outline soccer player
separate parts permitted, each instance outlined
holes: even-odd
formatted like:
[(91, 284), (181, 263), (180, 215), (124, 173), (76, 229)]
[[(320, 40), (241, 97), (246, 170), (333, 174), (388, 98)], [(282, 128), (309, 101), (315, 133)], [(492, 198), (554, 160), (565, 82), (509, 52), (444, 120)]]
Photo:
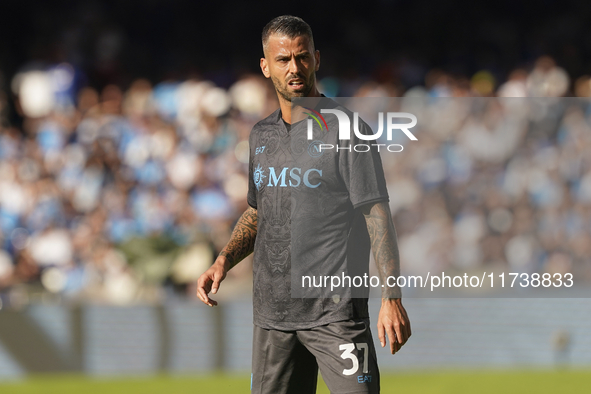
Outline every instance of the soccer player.
[[(315, 74), (320, 64), (320, 52), (315, 50), (311, 28), (302, 19), (292, 16), (280, 16), (269, 22), (263, 30), (262, 39), (264, 57), (259, 61), (263, 74), (273, 82), (280, 104), (279, 109), (253, 127), (250, 137), (250, 160), (248, 201), (249, 207), (238, 220), (230, 240), (211, 267), (198, 279), (197, 295), (207, 305), (214, 306), (218, 303), (209, 297), (209, 292), (216, 294), (229, 269), (254, 251), (253, 275), (254, 279), (253, 303), (254, 327), (251, 391), (255, 393), (316, 393), (318, 368), (332, 393), (379, 393), (379, 372), (369, 324), (367, 298), (343, 297), (296, 298), (291, 295), (295, 263), (313, 270), (317, 267), (344, 270), (352, 260), (361, 260), (361, 266), (368, 261), (371, 247), (382, 282), (389, 276), (399, 275), (399, 257), (396, 236), (388, 203), (388, 197), (379, 154), (344, 149), (337, 152), (326, 152), (320, 161), (308, 160), (308, 168), (296, 167), (299, 158), (294, 152), (292, 138), (302, 134), (304, 122), (297, 122), (292, 116), (292, 97), (323, 97), (318, 91)], [(377, 326), (382, 348), (389, 341), (391, 353), (396, 353), (411, 335), (410, 322), (401, 301), (399, 289), (385, 286)], [(300, 201), (291, 195), (299, 190), (316, 194), (313, 201)], [(314, 234), (314, 244), (294, 245), (294, 240), (310, 240), (310, 233)], [(296, 259), (291, 255), (296, 251), (306, 250), (306, 259)], [(336, 130), (330, 134), (327, 129), (322, 138), (336, 140)], [(305, 221), (311, 209), (316, 209), (314, 221)]]

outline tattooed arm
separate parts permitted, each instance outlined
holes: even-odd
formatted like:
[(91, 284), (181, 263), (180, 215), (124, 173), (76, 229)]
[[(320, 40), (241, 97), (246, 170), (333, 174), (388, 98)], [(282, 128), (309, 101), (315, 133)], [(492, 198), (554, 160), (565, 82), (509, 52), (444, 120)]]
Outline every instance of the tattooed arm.
[(400, 271), (400, 263), (396, 232), (393, 223), (388, 203), (384, 201), (363, 206), (362, 210), (365, 217), (374, 258), (379, 272), (381, 283), (385, 285), (382, 289), (382, 302), (377, 323), (380, 342), (383, 348), (386, 343), (386, 334), (390, 342), (390, 347), (392, 354), (396, 353), (411, 335), (410, 321), (401, 301), (401, 292), (399, 288), (388, 286), (386, 281), (389, 276), (399, 277)]
[(215, 262), (206, 272), (202, 274), (198, 280), (197, 295), (204, 303), (210, 306), (214, 306), (218, 303), (208, 296), (209, 292), (216, 294), (220, 284), (224, 279), (228, 271), (251, 253), (253, 252), (257, 231), (257, 226), (258, 218), (256, 209), (249, 207), (241, 216), (233, 230), (230, 240), (219, 255)]
[(238, 221), (232, 233), (231, 238), (220, 254), (220, 256), (225, 257), (228, 265), (228, 270), (234, 266), (254, 251), (254, 246), (257, 233), (257, 226), (258, 218), (256, 209), (249, 207), (243, 214)]

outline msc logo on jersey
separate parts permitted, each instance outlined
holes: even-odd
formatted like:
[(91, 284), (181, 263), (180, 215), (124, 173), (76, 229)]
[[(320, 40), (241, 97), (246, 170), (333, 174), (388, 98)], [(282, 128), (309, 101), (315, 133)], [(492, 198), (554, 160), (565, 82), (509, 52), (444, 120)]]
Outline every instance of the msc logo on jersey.
[(264, 179), (266, 176), (264, 175), (264, 171), (259, 163), (255, 169), (253, 175), (253, 180), (257, 190), (259, 190), (263, 183)]
[[(269, 167), (269, 171), (267, 187), (287, 187), (289, 183), (289, 187), (298, 187), (302, 183), (309, 188), (317, 188), (321, 184), (320, 179), (322, 176), (322, 170), (312, 168), (307, 170), (302, 173), (302, 169), (297, 167), (292, 168), (284, 167), (279, 171), (273, 167)], [(264, 179), (268, 177), (264, 174), (264, 170), (259, 163), (253, 172), (253, 181), (258, 191), (264, 183)]]
[(311, 157), (315, 158), (319, 157), (324, 153), (321, 147), (324, 143), (323, 141), (315, 140), (310, 143), (308, 149), (308, 153)]

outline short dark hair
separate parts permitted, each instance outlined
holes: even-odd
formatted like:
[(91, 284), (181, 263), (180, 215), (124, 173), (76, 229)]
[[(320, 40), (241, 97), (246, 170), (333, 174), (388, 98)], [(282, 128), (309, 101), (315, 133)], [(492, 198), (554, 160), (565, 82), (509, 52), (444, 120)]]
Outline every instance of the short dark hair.
[(301, 36), (308, 36), (313, 48), (314, 46), (313, 35), (310, 26), (302, 19), (298, 17), (290, 15), (284, 15), (275, 18), (268, 23), (264, 28), (262, 34), (262, 38), (263, 50), (265, 50), (270, 36), (273, 34), (280, 34), (293, 39), (293, 38)]

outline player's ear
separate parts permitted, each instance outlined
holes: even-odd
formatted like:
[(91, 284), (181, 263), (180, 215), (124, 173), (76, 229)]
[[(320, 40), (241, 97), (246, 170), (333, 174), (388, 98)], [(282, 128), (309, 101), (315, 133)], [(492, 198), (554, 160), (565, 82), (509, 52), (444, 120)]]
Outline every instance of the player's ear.
[(314, 54), (316, 66), (315, 67), (315, 71), (317, 71), (319, 70), (320, 62), (320, 51), (316, 49)]
[(263, 75), (267, 78), (271, 77), (270, 76), (268, 65), (266, 58), (265, 59), (264, 57), (260, 59), (260, 65)]

